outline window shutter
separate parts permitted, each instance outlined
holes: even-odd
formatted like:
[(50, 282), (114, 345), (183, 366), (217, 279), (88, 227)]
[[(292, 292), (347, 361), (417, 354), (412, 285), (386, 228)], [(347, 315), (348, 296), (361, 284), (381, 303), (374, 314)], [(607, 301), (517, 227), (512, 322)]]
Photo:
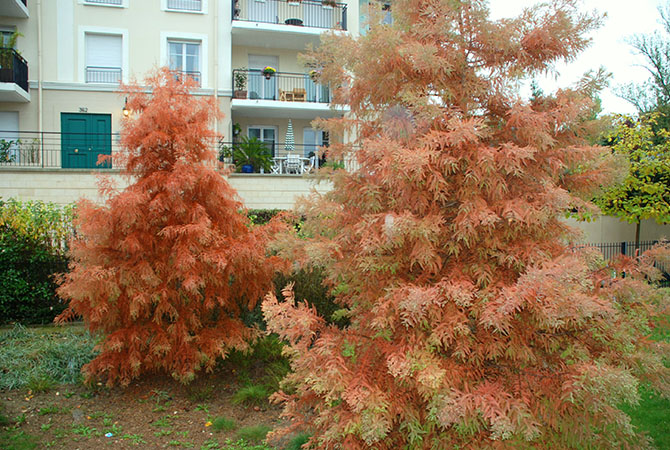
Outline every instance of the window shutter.
[(122, 37), (117, 35), (86, 34), (86, 65), (96, 67), (121, 68), (122, 64)]

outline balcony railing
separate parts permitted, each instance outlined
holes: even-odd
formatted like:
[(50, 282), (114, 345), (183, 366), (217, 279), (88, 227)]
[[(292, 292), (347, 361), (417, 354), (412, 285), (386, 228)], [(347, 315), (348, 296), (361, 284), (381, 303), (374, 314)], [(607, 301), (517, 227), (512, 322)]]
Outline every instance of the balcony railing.
[[(272, 142), (264, 142), (267, 152), (272, 158), (271, 164), (268, 171), (264, 171), (257, 167), (252, 168), (252, 173), (283, 174), (301, 174), (311, 172), (317, 169), (326, 162), (323, 152), (318, 151), (326, 146), (320, 146), (313, 144), (292, 144)], [(234, 164), (240, 173), (243, 162), (234, 160), (235, 151), (236, 147), (240, 147), (244, 150), (242, 142), (221, 142), (219, 145), (219, 161), (230, 164)]]
[(112, 5), (122, 5), (122, 0), (85, 0), (85, 3), (95, 4)]
[[(101, 169), (120, 168), (118, 159), (128, 152), (120, 145), (120, 137), (118, 133), (97, 133), (10, 131), (0, 129), (0, 170), (7, 167), (36, 168), (58, 168)], [(210, 145), (214, 155), (219, 155), (224, 144), (213, 138)], [(114, 161), (97, 165), (98, 155), (111, 155)]]
[(177, 80), (189, 78), (194, 80), (197, 84), (197, 86), (201, 87), (201, 72), (197, 71), (187, 71), (171, 70)]
[(334, 29), (347, 30), (347, 8), (346, 4), (328, 1), (312, 0), (233, 0), (232, 5), (232, 16), (234, 20), (257, 22), (327, 29)]
[(236, 79), (239, 88), (240, 81), (244, 80), (245, 89), (237, 90), (233, 85), (235, 98), (297, 102), (330, 103), (330, 90), (328, 86), (320, 84), (307, 74), (280, 72), (275, 72), (272, 76), (267, 76), (260, 70), (234, 69), (233, 74), (233, 81), (235, 85)]
[(122, 69), (118, 67), (108, 67), (86, 66), (86, 83), (97, 83), (116, 84), (120, 83), (122, 76)]
[(0, 48), (0, 82), (5, 83), (14, 83), (21, 87), (24, 91), (29, 92), (28, 77), (28, 64), (15, 49), (9, 48)]
[(167, 10), (184, 11), (202, 11), (202, 0), (167, 0)]

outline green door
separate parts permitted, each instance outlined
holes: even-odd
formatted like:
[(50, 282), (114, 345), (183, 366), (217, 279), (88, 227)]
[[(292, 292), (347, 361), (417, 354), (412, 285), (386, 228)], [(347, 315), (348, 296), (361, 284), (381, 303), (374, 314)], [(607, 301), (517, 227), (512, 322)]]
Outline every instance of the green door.
[(107, 114), (61, 113), (61, 126), (62, 168), (111, 168), (111, 162), (107, 162), (101, 165), (97, 164), (99, 155), (111, 155), (111, 115)]

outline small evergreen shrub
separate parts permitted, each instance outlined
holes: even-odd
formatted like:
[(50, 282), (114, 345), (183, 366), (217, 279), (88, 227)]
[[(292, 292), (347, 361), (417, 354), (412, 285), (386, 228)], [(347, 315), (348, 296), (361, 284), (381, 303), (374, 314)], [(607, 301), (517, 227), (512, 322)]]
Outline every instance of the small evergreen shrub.
[(68, 264), (65, 243), (71, 233), (73, 210), (71, 206), (62, 206), (41, 202), (22, 202), (12, 199), (5, 201), (0, 200), (0, 275), (0, 324), (15, 322), (28, 324), (49, 323), (65, 308), (55, 292), (56, 286), (54, 279), (54, 274), (66, 272)]

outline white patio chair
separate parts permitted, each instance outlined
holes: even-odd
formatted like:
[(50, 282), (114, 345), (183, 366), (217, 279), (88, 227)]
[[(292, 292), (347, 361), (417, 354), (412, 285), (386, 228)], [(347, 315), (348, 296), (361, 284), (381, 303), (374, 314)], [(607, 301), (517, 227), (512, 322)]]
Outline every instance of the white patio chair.
[(304, 170), (303, 162), (299, 155), (295, 154), (287, 154), (285, 164), (285, 169), (286, 173), (303, 174)]

